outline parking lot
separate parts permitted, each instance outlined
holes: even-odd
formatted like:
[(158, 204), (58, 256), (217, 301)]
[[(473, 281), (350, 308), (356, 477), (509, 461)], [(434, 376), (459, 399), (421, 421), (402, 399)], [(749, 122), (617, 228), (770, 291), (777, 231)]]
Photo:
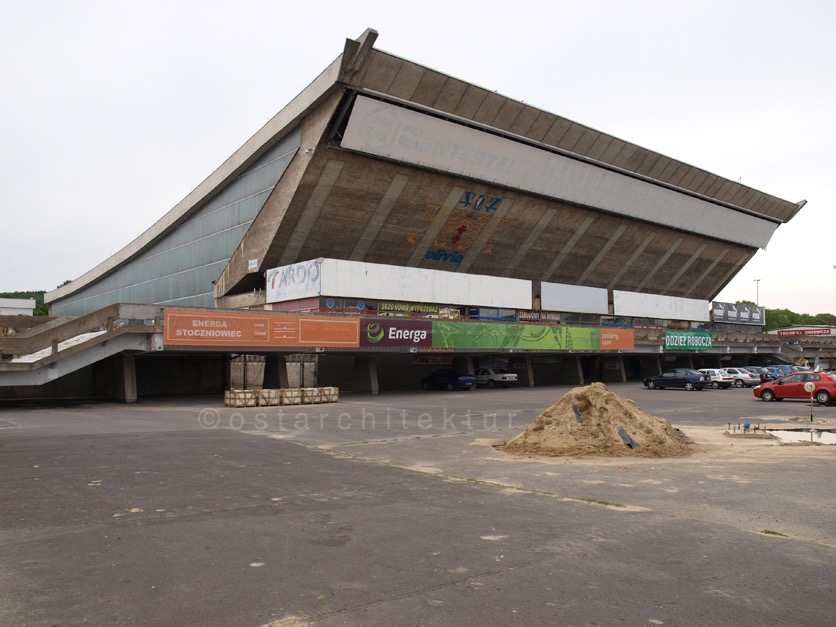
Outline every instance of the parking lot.
[[(830, 625), (836, 573), (836, 515), (833, 508), (836, 446), (782, 445), (771, 439), (725, 436), (728, 426), (745, 423), (799, 428), (809, 424), (810, 405), (802, 402), (763, 403), (748, 390), (645, 390), (639, 382), (608, 386), (649, 413), (668, 419), (694, 442), (694, 454), (680, 459), (512, 457), (490, 446), (522, 431), (541, 411), (561, 398), (569, 387), (517, 388), (455, 392), (425, 391), (343, 396), (338, 404), (228, 409), (215, 397), (143, 400), (135, 404), (75, 404), (0, 408), (0, 462), (3, 486), (0, 524), (0, 624), (301, 625), (593, 625)], [(836, 428), (836, 407), (814, 407), (816, 425)]]

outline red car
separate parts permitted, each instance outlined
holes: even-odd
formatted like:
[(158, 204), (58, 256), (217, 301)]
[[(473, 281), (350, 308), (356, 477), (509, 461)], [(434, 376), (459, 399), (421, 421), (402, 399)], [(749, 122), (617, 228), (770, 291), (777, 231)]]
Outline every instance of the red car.
[(824, 373), (800, 372), (791, 374), (770, 382), (764, 383), (753, 388), (754, 396), (764, 401), (792, 399), (810, 400), (811, 393), (804, 389), (805, 383), (811, 382), (814, 386), (812, 396), (820, 405), (826, 405), (836, 398), (836, 375)]

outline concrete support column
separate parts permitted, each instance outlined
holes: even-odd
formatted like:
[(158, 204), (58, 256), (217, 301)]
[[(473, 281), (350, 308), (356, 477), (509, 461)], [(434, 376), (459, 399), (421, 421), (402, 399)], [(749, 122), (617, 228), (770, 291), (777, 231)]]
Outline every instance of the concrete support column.
[(468, 356), (462, 355), (456, 355), (453, 359), (453, 363), (452, 368), (461, 375), (463, 374), (474, 375), (475, 371), (473, 363), (473, 359)]
[(618, 358), (620, 377), (620, 382), (625, 383), (627, 382), (627, 375), (623, 356), (618, 354)]
[(290, 387), (289, 383), (286, 357), (282, 354), (266, 354), (265, 359), (264, 380), (263, 385), (264, 389), (285, 389)]
[(566, 357), (561, 362), (561, 367), (560, 382), (565, 383), (582, 385), (584, 382), (582, 365), (580, 357)]
[(682, 354), (677, 355), (673, 364), (667, 369), (676, 368), (693, 368), (693, 359), (692, 355)]
[(354, 366), (352, 376), (352, 381), (351, 390), (358, 392), (367, 392), (373, 394), (379, 394), (379, 386), (376, 363), (376, 358), (368, 356), (356, 356), (354, 362)]
[(641, 377), (654, 376), (662, 374), (661, 357), (657, 355), (655, 356), (647, 356), (642, 359), (642, 368)]
[(535, 386), (534, 374), (532, 362), (530, 357), (526, 356), (524, 359), (524, 369), (518, 369), (516, 368), (512, 371), (518, 375), (518, 385), (531, 387)]
[(122, 402), (129, 403), (136, 402), (137, 398), (136, 366), (134, 356), (130, 355), (120, 355), (118, 359), (115, 386), (115, 400)]

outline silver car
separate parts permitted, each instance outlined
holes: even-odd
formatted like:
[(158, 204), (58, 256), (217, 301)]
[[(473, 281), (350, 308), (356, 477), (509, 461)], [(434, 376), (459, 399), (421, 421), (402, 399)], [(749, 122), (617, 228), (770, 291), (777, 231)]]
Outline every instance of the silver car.
[(480, 368), (475, 371), (476, 385), (484, 385), (490, 388), (498, 386), (507, 387), (512, 384), (516, 384), (518, 380), (517, 374), (507, 372), (500, 369)]
[(753, 387), (761, 383), (760, 376), (750, 371), (743, 368), (733, 367), (728, 367), (723, 369), (734, 378), (734, 385), (739, 388), (746, 387)]
[(698, 371), (707, 376), (710, 380), (710, 387), (714, 389), (726, 389), (731, 387), (735, 383), (735, 379), (725, 370), (717, 368), (703, 368)]

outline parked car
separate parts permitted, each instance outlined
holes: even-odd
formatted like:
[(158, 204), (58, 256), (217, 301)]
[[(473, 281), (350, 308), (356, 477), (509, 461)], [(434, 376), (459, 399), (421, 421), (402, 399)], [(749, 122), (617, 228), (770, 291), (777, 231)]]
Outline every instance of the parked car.
[(811, 381), (814, 385), (812, 396), (819, 404), (826, 405), (831, 403), (836, 397), (836, 375), (824, 373), (802, 372), (788, 375), (774, 381), (757, 386), (753, 390), (754, 396), (764, 401), (791, 399), (809, 400), (812, 394), (804, 389), (804, 384)]
[(752, 372), (760, 377), (760, 383), (765, 383), (773, 380), (776, 378), (772, 374), (767, 368), (758, 366), (749, 366), (745, 368), (751, 372)]
[(748, 387), (754, 387), (760, 383), (760, 376), (741, 367), (728, 367), (724, 369), (734, 378), (734, 383), (735, 387), (741, 388), (745, 386)]
[(649, 389), (682, 388), (689, 390), (702, 390), (704, 386), (710, 384), (708, 377), (695, 370), (684, 368), (678, 368), (667, 371), (660, 375), (647, 377), (643, 381), (644, 386)]
[(451, 369), (439, 369), (422, 379), (421, 386), (424, 389), (445, 389), (449, 391), (457, 389), (469, 390), (475, 388), (475, 377), (472, 375), (461, 375)]
[(769, 366), (770, 369), (776, 370), (779, 374), (778, 378), (791, 374), (794, 372), (791, 365), (780, 364), (780, 365)]
[(507, 388), (510, 384), (516, 384), (518, 380), (518, 375), (514, 373), (509, 373), (503, 369), (480, 368), (475, 371), (475, 379), (477, 385), (485, 385), (489, 388), (493, 388), (500, 385)]
[(704, 369), (699, 369), (699, 372), (708, 377), (710, 381), (710, 387), (717, 389), (719, 388), (726, 389), (730, 387), (734, 384), (734, 378), (722, 369), (706, 368)]
[(769, 371), (773, 378), (773, 380), (780, 378), (786, 374), (784, 373), (783, 373), (777, 368), (773, 366), (765, 366), (765, 368)]

